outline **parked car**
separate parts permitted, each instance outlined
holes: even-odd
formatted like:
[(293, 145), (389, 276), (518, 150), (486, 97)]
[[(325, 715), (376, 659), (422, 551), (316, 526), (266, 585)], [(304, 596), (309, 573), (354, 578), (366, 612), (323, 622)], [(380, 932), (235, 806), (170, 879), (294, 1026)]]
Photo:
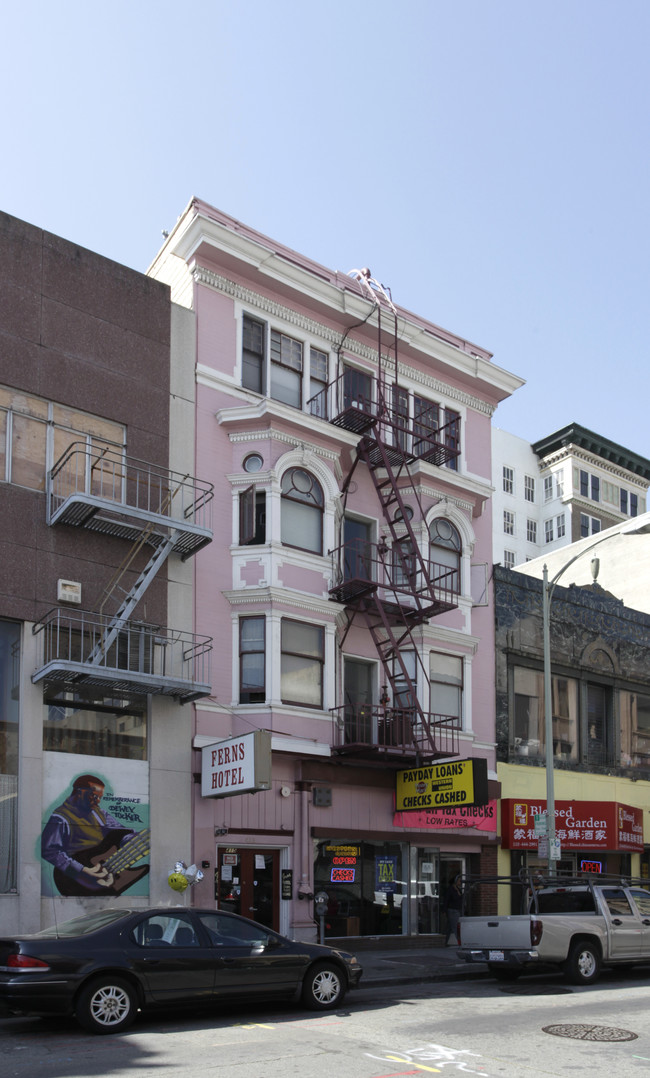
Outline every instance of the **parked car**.
[(590, 984), (597, 980), (602, 966), (627, 966), (650, 962), (650, 893), (648, 880), (633, 881), (628, 879), (601, 876), (572, 878), (556, 877), (545, 880), (540, 875), (529, 877), (514, 877), (482, 881), (494, 887), (515, 886), (527, 911), (520, 914), (461, 917), (459, 956), (469, 962), (487, 962), (489, 972), (499, 980), (513, 980), (522, 972), (546, 964), (559, 967), (571, 983)]
[(178, 907), (141, 909), (105, 908), (27, 936), (0, 939), (0, 1006), (8, 1013), (47, 1015), (73, 1015), (86, 1030), (100, 1034), (117, 1033), (129, 1027), (138, 1012), (159, 1007), (192, 1007), (222, 1000), (232, 1002), (269, 999), (299, 1000), (314, 1010), (328, 1010), (340, 1004), (347, 990), (358, 985), (362, 971), (356, 957), (342, 950), (287, 939), (262, 925), (224, 911)]

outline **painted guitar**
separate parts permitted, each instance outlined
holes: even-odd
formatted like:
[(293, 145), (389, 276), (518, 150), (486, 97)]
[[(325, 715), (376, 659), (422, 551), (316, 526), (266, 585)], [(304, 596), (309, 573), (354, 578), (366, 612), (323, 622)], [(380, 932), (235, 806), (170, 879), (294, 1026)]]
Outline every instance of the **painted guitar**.
[(121, 842), (130, 830), (110, 830), (98, 845), (73, 853), (74, 859), (86, 867), (101, 866), (109, 875), (104, 877), (105, 885), (85, 873), (76, 878), (67, 875), (57, 868), (54, 869), (54, 881), (60, 893), (65, 896), (90, 896), (95, 895), (114, 896), (119, 895), (149, 872), (149, 865), (143, 865), (136, 868), (130, 867), (150, 852), (150, 829), (145, 829), (126, 841)]

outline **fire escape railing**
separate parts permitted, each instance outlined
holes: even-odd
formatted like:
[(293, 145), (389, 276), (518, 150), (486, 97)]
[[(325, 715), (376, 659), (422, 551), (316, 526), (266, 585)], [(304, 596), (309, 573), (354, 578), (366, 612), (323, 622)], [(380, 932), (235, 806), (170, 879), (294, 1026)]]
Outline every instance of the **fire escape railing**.
[[(391, 757), (398, 760), (403, 757), (407, 759), (419, 754), (428, 754), (428, 735), (418, 724), (418, 716), (413, 708), (398, 708), (381, 705), (347, 704), (332, 710), (333, 719), (332, 746), (344, 749), (349, 756), (356, 752), (365, 754), (368, 749), (374, 749), (381, 758)], [(442, 756), (454, 755), (457, 749), (457, 735), (460, 728), (460, 718), (427, 712), (425, 716), (427, 727), (434, 732), (434, 738)]]
[(177, 698), (183, 703), (210, 694), (211, 638), (187, 632), (130, 621), (121, 626), (108, 648), (104, 646), (109, 620), (94, 612), (75, 610), (53, 609), (33, 626), (33, 634), (43, 636), (43, 664), (32, 677), (33, 682), (41, 681), (51, 683), (55, 695), (86, 689), (100, 690), (107, 695), (156, 693)]

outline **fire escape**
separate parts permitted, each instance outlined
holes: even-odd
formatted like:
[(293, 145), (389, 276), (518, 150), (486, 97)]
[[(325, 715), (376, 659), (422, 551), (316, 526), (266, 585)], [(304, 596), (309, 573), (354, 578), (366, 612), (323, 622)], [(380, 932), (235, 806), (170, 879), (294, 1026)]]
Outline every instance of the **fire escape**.
[[(458, 572), (433, 562), (423, 554), (401, 493), (406, 486), (419, 511), (419, 521), (425, 518), (410, 467), (421, 460), (442, 467), (459, 455), (459, 417), (439, 425), (437, 406), (420, 404), (417, 416), (410, 413), (408, 392), (399, 385), (397, 347), (397, 312), (387, 291), (365, 271), (353, 273), (376, 308), (378, 332), (378, 377), (346, 367), (314, 403), (317, 414), (326, 415), (332, 423), (359, 436), (355, 458), (341, 488), (345, 504), (357, 466), (365, 465), (372, 480), (391, 541), (390, 547), (382, 536), (378, 544), (363, 540), (344, 542), (332, 552), (334, 578), (329, 597), (345, 606), (346, 620), (341, 646), (354, 622), (362, 622), (368, 628), (383, 668), (384, 684), (378, 706), (348, 701), (335, 711), (334, 752), (403, 766), (458, 754), (459, 719), (425, 711), (419, 700), (416, 686), (418, 665), (423, 686), (429, 678), (413, 633), (425, 622), (457, 606)], [(386, 380), (383, 360), (385, 335), (382, 329), (382, 310), (388, 309), (394, 318), (394, 379), (391, 386)], [(414, 657), (416, 667), (407, 663), (406, 654)]]
[(47, 523), (87, 529), (131, 542), (127, 555), (106, 587), (96, 612), (67, 607), (51, 610), (32, 630), (43, 635), (43, 663), (32, 676), (33, 683), (45, 683), (48, 701), (69, 705), (73, 699), (108, 707), (148, 694), (169, 696), (183, 703), (209, 695), (211, 639), (187, 632), (133, 620), (134, 610), (171, 553), (186, 561), (211, 540), (212, 485), (129, 457), (117, 449), (91, 447), (83, 441), (71, 445), (47, 475)]

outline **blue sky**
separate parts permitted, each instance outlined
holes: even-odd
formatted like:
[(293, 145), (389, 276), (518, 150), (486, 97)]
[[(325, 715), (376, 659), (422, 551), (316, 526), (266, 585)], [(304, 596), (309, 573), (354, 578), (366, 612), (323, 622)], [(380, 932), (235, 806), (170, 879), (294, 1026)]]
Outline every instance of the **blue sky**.
[(645, 0), (406, 0), (400, 3), (333, 0), (324, 5), (288, 0), (236, 2), (117, 0), (106, 6), (67, 0), (55, 4), (25, 0), (4, 10), (0, 89), (3, 107), (0, 209), (140, 270), (146, 269), (168, 230), (194, 195), (330, 267), (345, 271), (365, 264), (391, 291), (396, 302), (494, 352), (494, 362), (526, 379), (526, 385), (496, 411), (495, 424), (533, 442), (573, 420), (647, 457), (647, 315), (650, 280), (649, 152), (650, 4)]

